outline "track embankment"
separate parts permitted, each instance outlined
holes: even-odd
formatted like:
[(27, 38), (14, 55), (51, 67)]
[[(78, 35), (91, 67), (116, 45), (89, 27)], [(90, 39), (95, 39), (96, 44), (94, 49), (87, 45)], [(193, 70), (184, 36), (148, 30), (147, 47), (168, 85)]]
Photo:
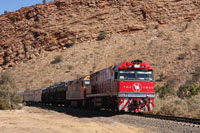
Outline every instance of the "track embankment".
[(199, 132), (199, 127), (198, 123), (196, 124), (187, 123), (182, 121), (173, 121), (166, 118), (158, 118), (148, 115), (137, 115), (130, 113), (123, 113), (103, 111), (95, 111), (80, 109), (75, 109), (60, 107), (45, 106), (43, 107), (29, 107), (25, 106), (22, 110), (6, 111), (0, 111), (0, 133), (8, 133), (12, 132), (19, 133), (33, 133), (37, 132), (48, 133), (62, 133), (66, 132), (71, 133), (71, 132), (76, 133), (95, 133), (93, 132), (100, 133), (112, 133), (116, 132), (129, 133), (143, 133), (141, 132), (156, 133), (154, 132), (162, 133), (166, 132), (168, 133), (172, 133), (195, 132), (193, 133)]

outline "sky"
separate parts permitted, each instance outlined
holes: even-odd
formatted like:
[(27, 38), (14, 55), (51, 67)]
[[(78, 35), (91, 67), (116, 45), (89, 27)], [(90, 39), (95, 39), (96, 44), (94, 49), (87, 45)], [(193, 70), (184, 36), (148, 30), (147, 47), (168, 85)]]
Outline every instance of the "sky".
[[(43, 0), (0, 0), (0, 15), (4, 13), (5, 10), (9, 12), (12, 12), (17, 10), (21, 8), (22, 7), (32, 6), (33, 5), (41, 3), (39, 4), (41, 4)], [(53, 0), (46, 0), (48, 2)]]

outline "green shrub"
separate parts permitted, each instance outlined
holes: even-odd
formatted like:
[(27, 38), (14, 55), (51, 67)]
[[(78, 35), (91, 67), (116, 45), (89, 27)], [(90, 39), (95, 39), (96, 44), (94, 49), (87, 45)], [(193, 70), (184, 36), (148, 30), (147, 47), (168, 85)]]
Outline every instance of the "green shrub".
[(166, 84), (163, 85), (165, 86), (159, 87), (161, 86), (157, 85), (156, 84), (155, 91), (160, 98), (163, 98), (170, 95), (174, 95), (174, 90), (175, 82), (172, 80), (168, 80)]
[(52, 60), (51, 64), (56, 64), (62, 62), (63, 58), (63, 56), (62, 55), (59, 55), (55, 56), (53, 62)]
[(160, 74), (159, 77), (159, 81), (163, 81), (164, 77), (164, 74)]
[(177, 57), (178, 60), (182, 60), (188, 55), (186, 53), (182, 53), (178, 55), (180, 56)]
[(70, 71), (73, 67), (71, 65), (67, 65), (67, 67)]
[(72, 41), (72, 45), (73, 45), (77, 42), (77, 38), (75, 37), (74, 37), (70, 40)]
[(155, 88), (155, 92), (158, 93), (160, 92), (161, 87), (158, 85), (156, 85)]
[(184, 99), (182, 98), (189, 97), (190, 96), (189, 91), (190, 87), (188, 86), (183, 85), (181, 86), (180, 86), (177, 92), (177, 95), (178, 97)]
[(103, 32), (100, 32), (97, 38), (98, 41), (105, 39), (107, 34), (105, 31), (101, 31)]
[(177, 96), (180, 98), (184, 99), (185, 98), (190, 98), (191, 96), (198, 95), (198, 94), (200, 90), (200, 86), (196, 85), (184, 85), (180, 86), (177, 92)]

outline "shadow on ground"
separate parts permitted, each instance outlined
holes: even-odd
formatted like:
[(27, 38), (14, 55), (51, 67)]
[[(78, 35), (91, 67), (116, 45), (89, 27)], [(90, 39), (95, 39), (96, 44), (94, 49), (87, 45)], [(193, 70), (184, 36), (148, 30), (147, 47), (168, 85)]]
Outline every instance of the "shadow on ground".
[(65, 114), (81, 118), (85, 118), (100, 117), (111, 117), (117, 115), (126, 114), (130, 114), (130, 113), (113, 111), (99, 110), (89, 110), (81, 108), (70, 108), (62, 107), (54, 106), (38, 105), (26, 105), (32, 107), (36, 107), (47, 110), (51, 110), (56, 111), (61, 113), (65, 113)]

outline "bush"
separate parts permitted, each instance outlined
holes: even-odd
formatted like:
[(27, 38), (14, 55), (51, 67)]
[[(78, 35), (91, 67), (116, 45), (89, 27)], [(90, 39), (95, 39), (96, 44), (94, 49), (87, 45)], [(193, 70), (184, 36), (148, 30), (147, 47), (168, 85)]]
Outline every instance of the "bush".
[(188, 55), (186, 53), (182, 53), (178, 55), (180, 56), (177, 57), (178, 60), (182, 60)]
[(180, 98), (184, 99), (185, 98), (190, 98), (191, 96), (198, 95), (198, 93), (200, 90), (200, 86), (196, 85), (184, 85), (180, 86), (177, 92), (177, 96)]
[(105, 39), (107, 34), (105, 31), (101, 31), (103, 32), (100, 32), (97, 38), (98, 41)]
[(23, 101), (23, 97), (21, 95), (16, 92), (12, 93), (10, 98), (11, 98), (12, 103), (17, 104), (17, 103), (21, 103)]
[(0, 98), (3, 99), (8, 99), (8, 95), (9, 89), (7, 86), (1, 85), (0, 86)]
[(69, 65), (67, 65), (68, 70), (72, 70), (73, 66)]
[(42, 3), (45, 4), (46, 4), (46, 0), (43, 0)]
[(17, 91), (15, 81), (13, 75), (9, 71), (5, 71), (7, 72), (2, 73), (0, 80), (0, 109), (9, 109), (17, 107), (15, 108), (19, 107), (17, 106), (19, 102), (22, 102), (22, 96), (17, 93)]
[(164, 77), (164, 74), (160, 74), (159, 77), (159, 81), (163, 81)]
[(6, 10), (4, 10), (4, 14), (10, 13)]
[(72, 41), (72, 45), (73, 45), (77, 42), (77, 38), (75, 37), (74, 37), (70, 40)]
[(159, 93), (161, 89), (162, 88), (158, 85), (156, 85), (155, 88), (155, 93)]
[(0, 84), (4, 84), (5, 86), (5, 84), (10, 85), (11, 88), (16, 88), (16, 84), (12, 74), (10, 71), (5, 71), (7, 72), (4, 72), (1, 76)]
[(5, 110), (10, 108), (9, 103), (10, 102), (6, 99), (0, 99), (0, 110)]
[(62, 62), (63, 58), (63, 56), (62, 55), (59, 55), (55, 56), (53, 62), (52, 60), (51, 64), (56, 64)]
[(175, 84), (174, 80), (168, 80), (166, 84), (163, 85), (165, 86), (159, 87), (161, 86), (157, 85), (156, 84), (155, 91), (160, 98), (163, 98), (170, 95), (174, 95), (174, 88)]

